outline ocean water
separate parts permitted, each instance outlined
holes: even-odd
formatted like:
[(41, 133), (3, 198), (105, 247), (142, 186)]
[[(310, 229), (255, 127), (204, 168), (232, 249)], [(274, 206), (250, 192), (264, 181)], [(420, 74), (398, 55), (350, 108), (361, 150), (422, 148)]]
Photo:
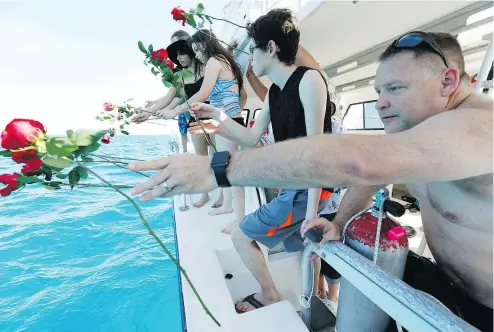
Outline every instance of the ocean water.
[[(174, 332), (183, 331), (181, 301), (177, 270), (172, 262), (145, 229), (131, 203), (111, 189), (87, 187), (73, 190), (67, 189), (51, 191), (39, 186), (31, 185), (5, 198), (0, 197), (0, 331), (159, 331)], [(168, 154), (168, 136), (115, 136), (110, 145), (104, 146), (98, 151), (114, 156), (149, 159)], [(176, 255), (172, 199), (158, 199), (147, 203), (138, 203), (149, 223), (171, 252)], [(110, 164), (91, 164), (91, 168), (115, 184), (135, 184), (146, 178)], [(0, 156), (0, 174), (20, 170), (19, 166)], [(86, 182), (101, 183), (90, 175)]]

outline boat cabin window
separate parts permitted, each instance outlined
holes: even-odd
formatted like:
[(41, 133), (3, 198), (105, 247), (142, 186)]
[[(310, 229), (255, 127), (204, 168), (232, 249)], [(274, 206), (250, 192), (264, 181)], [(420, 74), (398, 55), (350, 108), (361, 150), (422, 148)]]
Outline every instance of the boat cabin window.
[(343, 118), (343, 126), (348, 130), (383, 130), (384, 128), (383, 124), (381, 120), (375, 107), (377, 100), (370, 101), (362, 102), (360, 103), (350, 104), (347, 109)]

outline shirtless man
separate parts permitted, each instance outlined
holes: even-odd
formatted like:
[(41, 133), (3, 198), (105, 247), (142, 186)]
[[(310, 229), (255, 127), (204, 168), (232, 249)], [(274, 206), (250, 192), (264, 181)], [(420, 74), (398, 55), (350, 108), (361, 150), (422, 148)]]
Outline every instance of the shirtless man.
[[(446, 283), (452, 282), (452, 311), (483, 331), (492, 331), (493, 270), (493, 101), (474, 93), (464, 69), (464, 59), (459, 44), (453, 36), (446, 34), (410, 33), (399, 38), (383, 53), (375, 80), (375, 87), (379, 97), (376, 105), (388, 135), (376, 136), (344, 135), (323, 135), (292, 140), (262, 148), (236, 152), (223, 167), (232, 186), (261, 186), (277, 188), (326, 187), (355, 186), (344, 196), (345, 206), (350, 207), (368, 197), (374, 189), (365, 191), (363, 187), (393, 183), (406, 183), (420, 202), (425, 235), (432, 253), (438, 265), (437, 272), (445, 273)], [(149, 180), (133, 188), (133, 194), (144, 194), (140, 199), (147, 201), (157, 196), (209, 191), (218, 186), (215, 171), (209, 165), (205, 156), (174, 156), (130, 166), (132, 170), (161, 170)], [(325, 240), (337, 239), (341, 230), (341, 222), (331, 223), (316, 218), (307, 227), (324, 227)], [(165, 181), (170, 190), (166, 192), (162, 185)], [(340, 215), (345, 210), (340, 207)]]

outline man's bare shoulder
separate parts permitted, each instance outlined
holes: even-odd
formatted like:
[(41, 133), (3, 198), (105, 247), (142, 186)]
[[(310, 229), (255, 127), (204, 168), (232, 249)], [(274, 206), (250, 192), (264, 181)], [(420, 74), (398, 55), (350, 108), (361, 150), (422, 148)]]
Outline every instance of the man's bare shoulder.
[(458, 107), (458, 110), (467, 109), (473, 109), (481, 111), (488, 111), (492, 112), (494, 108), (493, 101), (493, 99), (487, 96), (480, 94), (472, 94), (469, 98)]

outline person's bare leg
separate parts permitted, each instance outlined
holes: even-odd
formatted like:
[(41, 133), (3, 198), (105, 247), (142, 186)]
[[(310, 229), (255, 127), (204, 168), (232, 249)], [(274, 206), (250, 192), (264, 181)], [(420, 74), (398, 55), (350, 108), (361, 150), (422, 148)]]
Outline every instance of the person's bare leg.
[(321, 260), (322, 259), (318, 258), (313, 261), (313, 273), (314, 271), (313, 278), (313, 292), (314, 296), (317, 296), (319, 288), (319, 277), (321, 269)]
[(183, 153), (187, 153), (187, 147), (188, 149), (187, 145), (188, 141), (187, 138), (187, 134), (183, 134), (182, 136), (181, 134), (181, 141)]
[(232, 187), (233, 205), (234, 214), (235, 216), (233, 221), (224, 228), (221, 232), (225, 234), (231, 234), (234, 229), (239, 226), (240, 221), (245, 217), (245, 187)]
[(328, 285), (324, 275), (319, 275), (318, 286), (319, 284), (318, 288), (320, 291), (319, 295), (317, 296), (322, 299), (326, 299), (328, 295)]
[(218, 208), (222, 206), (223, 204), (223, 190), (221, 187), (220, 192), (220, 194), (218, 198), (212, 205), (213, 208)]
[[(216, 215), (229, 213), (233, 212), (233, 201), (232, 188), (223, 188), (223, 204), (221, 207), (214, 209), (209, 212), (209, 215)], [(238, 144), (225, 138), (220, 136), (216, 136), (216, 145), (217, 151), (227, 151), (232, 153), (238, 150)]]
[[(261, 293), (255, 294), (253, 298), (265, 305), (273, 304), (282, 300), (281, 295), (275, 286), (274, 282), (270, 274), (263, 254), (260, 248), (256, 242), (248, 237), (237, 227), (232, 234), (232, 241), (243, 262), (259, 283), (261, 287)], [(250, 304), (244, 301), (243, 303), (241, 298), (235, 305), (238, 310), (244, 312), (250, 311), (256, 309)]]
[(339, 288), (339, 283), (334, 283), (336, 284), (328, 284), (327, 298), (333, 302), (336, 303), (338, 302)]
[[(192, 141), (196, 154), (207, 156), (208, 154), (208, 145), (206, 140), (204, 136), (202, 135), (192, 135)], [(204, 204), (208, 202), (210, 198), (209, 197), (208, 193), (203, 193), (198, 201), (194, 202), (193, 205), (196, 208), (200, 208), (205, 205)]]

